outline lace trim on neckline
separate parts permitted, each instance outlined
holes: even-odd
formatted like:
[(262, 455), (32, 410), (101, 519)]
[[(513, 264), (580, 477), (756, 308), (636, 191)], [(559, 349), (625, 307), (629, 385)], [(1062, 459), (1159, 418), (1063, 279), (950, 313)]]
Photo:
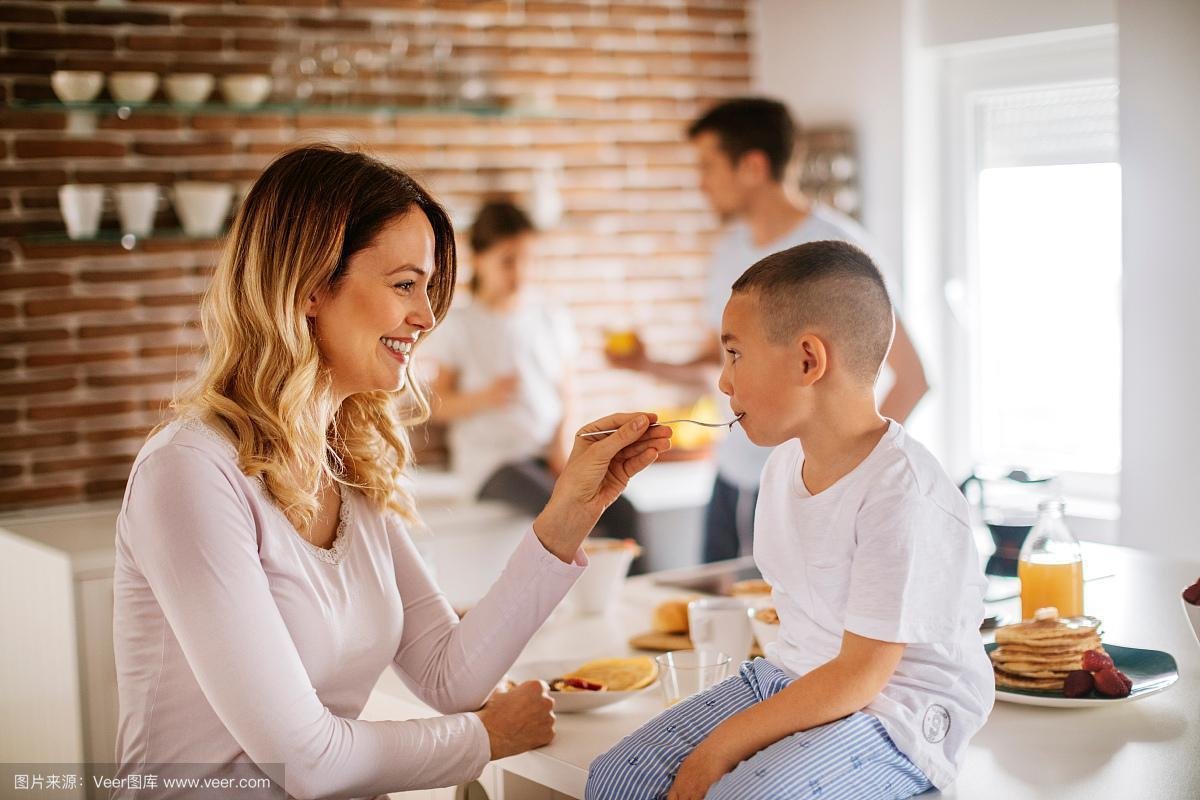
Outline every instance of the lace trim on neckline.
[(348, 549), (348, 533), (351, 528), (352, 513), (348, 495), (343, 485), (339, 484), (338, 488), (341, 501), (338, 517), (338, 524), (332, 545), (328, 548), (322, 548), (315, 545), (297, 532), (301, 540), (311, 553), (320, 560), (330, 564), (337, 565), (341, 563)]
[[(352, 528), (353, 515), (346, 488), (339, 483), (338, 489), (341, 502), (338, 517), (338, 523), (333, 542), (329, 548), (321, 548), (305, 538), (288, 520), (289, 526), (300, 541), (315, 557), (326, 563), (337, 565), (341, 563), (349, 549), (349, 533)], [(232, 453), (236, 455), (236, 447), (231, 441), (203, 421), (195, 418), (187, 418), (180, 422), (182, 428), (199, 433), (220, 443)], [(257, 478), (258, 483), (266, 490), (261, 478)]]

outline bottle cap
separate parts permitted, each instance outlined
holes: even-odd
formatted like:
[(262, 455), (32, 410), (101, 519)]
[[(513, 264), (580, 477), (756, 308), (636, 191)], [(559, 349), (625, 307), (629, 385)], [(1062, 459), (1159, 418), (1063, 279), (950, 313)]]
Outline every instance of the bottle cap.
[(1063, 512), (1065, 508), (1065, 500), (1060, 497), (1042, 499), (1038, 504), (1039, 513), (1047, 511), (1054, 511)]

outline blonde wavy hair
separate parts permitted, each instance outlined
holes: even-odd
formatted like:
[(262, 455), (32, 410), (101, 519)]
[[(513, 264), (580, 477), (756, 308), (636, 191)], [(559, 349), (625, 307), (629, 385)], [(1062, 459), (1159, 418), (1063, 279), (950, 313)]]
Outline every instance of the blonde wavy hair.
[(220, 420), (231, 433), (241, 471), (260, 480), (296, 529), (305, 531), (315, 518), (322, 477), (358, 489), (381, 511), (392, 510), (409, 519), (416, 517), (412, 500), (399, 481), (412, 455), (406, 428), (428, 418), (429, 404), (410, 371), (400, 392), (374, 391), (351, 395), (338, 406), (305, 311), (306, 299), (323, 287), (337, 292), (352, 256), (369, 246), (386, 224), (409, 213), (425, 213), (435, 234), (435, 266), (428, 289), (435, 320), (442, 320), (450, 305), (456, 280), (456, 255), (452, 224), (444, 209), (409, 174), (365, 155), (324, 144), (294, 149), (277, 158), (254, 183), (237, 214), (200, 311), (207, 351), (196, 381), (171, 404), (177, 416)]

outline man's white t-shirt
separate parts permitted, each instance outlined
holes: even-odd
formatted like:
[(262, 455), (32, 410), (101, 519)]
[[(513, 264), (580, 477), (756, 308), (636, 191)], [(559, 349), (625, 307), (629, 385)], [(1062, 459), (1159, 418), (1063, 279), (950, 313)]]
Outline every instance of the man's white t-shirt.
[(421, 357), (457, 371), (459, 392), (473, 392), (484, 388), (499, 378), (516, 374), (520, 384), (512, 403), (458, 419), (448, 425), (448, 440), (452, 468), (473, 496), (500, 466), (543, 454), (553, 438), (563, 417), (562, 385), (569, 366), (580, 348), (571, 320), (565, 311), (547, 308), (534, 302), (524, 302), (511, 312), (495, 312), (478, 302), (454, 307), (421, 348)]
[[(750, 229), (744, 222), (734, 223), (716, 245), (710, 263), (706, 295), (706, 320), (719, 332), (724, 308), (730, 296), (732, 284), (751, 266), (766, 256), (808, 242), (827, 240), (846, 241), (867, 252), (887, 276), (866, 231), (853, 219), (830, 207), (814, 203), (808, 216), (787, 234), (761, 247), (755, 245)], [(734, 426), (717, 447), (717, 472), (725, 480), (743, 490), (753, 491), (758, 488), (760, 474), (771, 449), (752, 444), (739, 426)], [(893, 380), (890, 372), (886, 367), (877, 385), (877, 396), (882, 397)]]
[(952, 783), (968, 742), (986, 721), (995, 699), (993, 672), (979, 633), (986, 582), (980, 567), (965, 500), (935, 458), (892, 420), (880, 443), (854, 470), (815, 497), (807, 491), (801, 476), (803, 456), (798, 439), (776, 447), (763, 471), (755, 523), (754, 558), (771, 590), (780, 619), (779, 639), (765, 651), (770, 662), (799, 677), (837, 657), (845, 630), (875, 640), (906, 643), (904, 655), (884, 690), (864, 709), (881, 722), (896, 745), (940, 789)]

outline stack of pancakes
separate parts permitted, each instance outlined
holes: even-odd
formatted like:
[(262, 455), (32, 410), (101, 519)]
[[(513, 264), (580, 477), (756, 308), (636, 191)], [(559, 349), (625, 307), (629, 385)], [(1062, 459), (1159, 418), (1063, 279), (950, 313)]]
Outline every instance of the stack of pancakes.
[(997, 646), (990, 654), (998, 687), (1052, 691), (1062, 691), (1067, 673), (1081, 669), (1082, 655), (1089, 650), (1103, 650), (1098, 632), (1100, 621), (1092, 617), (1079, 617), (1035, 619), (998, 628), (995, 635)]

